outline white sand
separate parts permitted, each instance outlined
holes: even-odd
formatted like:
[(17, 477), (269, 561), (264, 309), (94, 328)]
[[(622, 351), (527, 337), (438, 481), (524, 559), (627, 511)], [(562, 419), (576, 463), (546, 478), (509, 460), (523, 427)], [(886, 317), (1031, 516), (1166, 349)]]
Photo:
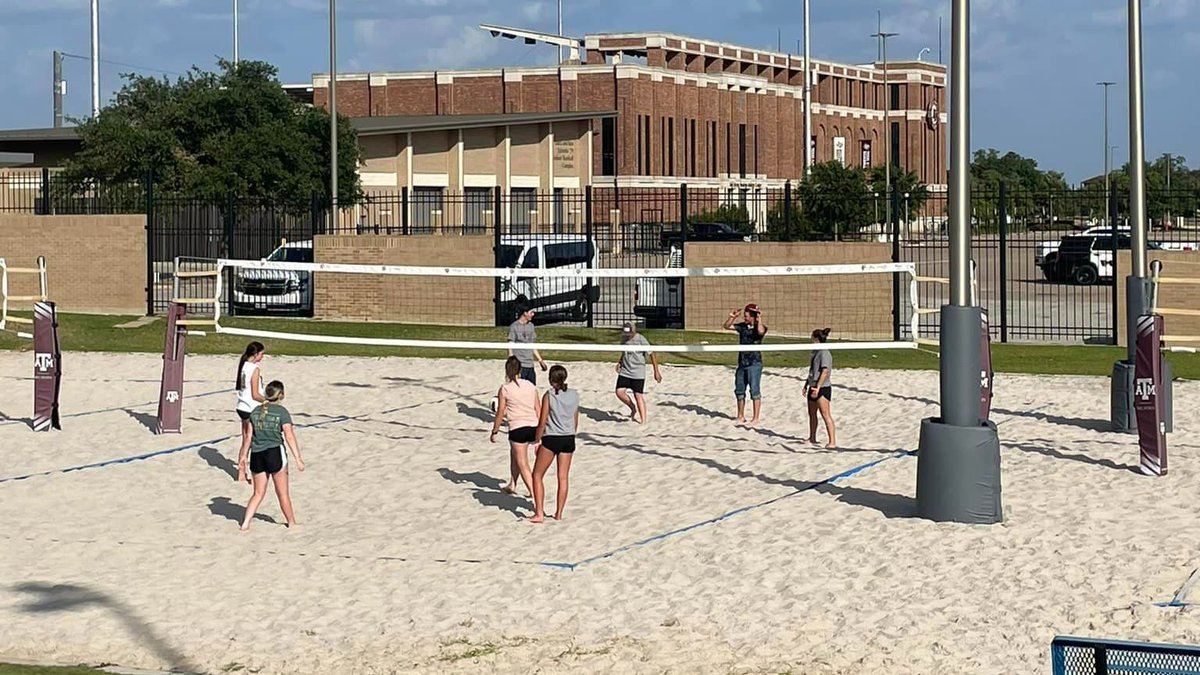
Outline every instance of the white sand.
[[(155, 412), (160, 357), (67, 354), (63, 413), (118, 409), (64, 420), (64, 432), (37, 435), (18, 423), (0, 426), (0, 479), (48, 471), (25, 480), (0, 482), (0, 656), (216, 672), (240, 665), (265, 673), (550, 672), (1040, 673), (1048, 670), (1048, 645), (1055, 634), (1200, 643), (1200, 617), (1194, 609), (1160, 608), (1200, 563), (1196, 470), (1199, 384), (1178, 384), (1169, 476), (1155, 479), (1135, 474), (1135, 439), (1103, 432), (1109, 388), (1106, 379), (1000, 376), (996, 405), (1004, 451), (1005, 524), (986, 528), (938, 524), (912, 518), (916, 459), (892, 455), (916, 446), (919, 419), (936, 411), (937, 373), (836, 371), (834, 404), (843, 450), (807, 447), (799, 372), (767, 369), (765, 429), (756, 432), (731, 425), (731, 371), (717, 367), (671, 368), (651, 391), (651, 424), (643, 429), (618, 419), (610, 364), (570, 366), (586, 408), (566, 522), (534, 526), (519, 520), (529, 503), (497, 492), (507, 471), (506, 446), (487, 444), (486, 405), (501, 373), (500, 363), (407, 360), (267, 358), (263, 372), (286, 382), (297, 423), (324, 425), (298, 430), (309, 470), (292, 476), (300, 529), (259, 521), (247, 535), (235, 527), (248, 491), (230, 480), (237, 442), (221, 439), (237, 432), (230, 393), (194, 397), (230, 387), (235, 359), (190, 358), (183, 435), (156, 437), (145, 426)], [(0, 354), (0, 414), (27, 418), (31, 408), (30, 354)], [(65, 473), (59, 469), (186, 445), (193, 448), (132, 463)], [(835, 485), (792, 494), (811, 483), (878, 459), (888, 460)], [(780, 500), (660, 540), (650, 538), (773, 499)], [(577, 563), (624, 548), (571, 570), (542, 566), (539, 562)], [(283, 522), (272, 494), (262, 513)]]

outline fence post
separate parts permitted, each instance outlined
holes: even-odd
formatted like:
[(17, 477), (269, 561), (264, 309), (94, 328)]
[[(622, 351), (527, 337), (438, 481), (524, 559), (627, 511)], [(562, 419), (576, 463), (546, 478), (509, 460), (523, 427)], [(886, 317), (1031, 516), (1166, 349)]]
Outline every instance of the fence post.
[(50, 174), (49, 167), (43, 167), (41, 174), (41, 215), (51, 215), (51, 197)]
[[(593, 188), (590, 183), (585, 189), (585, 224), (586, 238), (590, 250), (586, 265), (589, 270), (593, 268), (593, 258), (599, 255), (599, 250), (594, 237), (594, 229), (592, 208), (593, 204)], [(589, 276), (586, 281), (585, 291), (587, 302), (587, 308), (586, 327), (594, 328), (593, 284), (595, 283), (593, 278)]]
[[(783, 211), (783, 221), (780, 223), (781, 231), (785, 237), (790, 237), (792, 224), (791, 220), (792, 216), (792, 190), (790, 180), (785, 182), (784, 190)], [(769, 217), (768, 219), (768, 230), (769, 228)]]
[(153, 316), (155, 312), (155, 292), (156, 288), (154, 272), (154, 267), (156, 248), (156, 236), (153, 185), (154, 181), (153, 168), (146, 172), (144, 191), (146, 222), (146, 298), (147, 316)]
[[(501, 202), (501, 186), (495, 186), (493, 197), (493, 237), (494, 267), (501, 268), (501, 220), (500, 216)], [(494, 291), (495, 321), (497, 326), (504, 326), (509, 323), (503, 315), (502, 308), (502, 281), (497, 275), (494, 279)], [(407, 208), (406, 210), (404, 233), (408, 235)], [(404, 194), (407, 201), (407, 187)]]
[[(889, 225), (891, 230), (892, 248), (892, 263), (900, 262), (901, 252), (900, 243), (901, 231), (899, 218), (898, 191), (889, 186), (888, 195), (891, 205), (891, 221)], [(893, 341), (901, 341), (901, 290), (900, 275), (897, 271), (892, 276), (892, 307), (893, 329)], [(911, 336), (915, 340), (918, 336)]]
[(1110, 191), (1106, 208), (1108, 212), (1108, 221), (1112, 240), (1112, 267), (1111, 298), (1111, 345), (1119, 345), (1119, 322), (1120, 310), (1118, 294), (1119, 275), (1118, 270), (1118, 231), (1116, 221), (1118, 208), (1117, 195), (1116, 191)]
[[(224, 231), (226, 246), (225, 255), (231, 259), (237, 259), (235, 243), (237, 210), (236, 197), (233, 193), (227, 195), (224, 224)], [(234, 287), (236, 280), (233, 268), (226, 268), (226, 274), (225, 286), (228, 290), (226, 312), (227, 316), (234, 316)]]
[[(1003, 180), (999, 184), (999, 202), (998, 206), (999, 228), (999, 260), (1000, 338), (1002, 343), (1008, 343), (1008, 248), (1007, 244), (1008, 224), (1008, 200), (1006, 184)], [(976, 279), (977, 284), (982, 284)]]
[(401, 233), (404, 235), (410, 235), (410, 213), (409, 190), (408, 186), (403, 186), (401, 195), (402, 207), (402, 224)]

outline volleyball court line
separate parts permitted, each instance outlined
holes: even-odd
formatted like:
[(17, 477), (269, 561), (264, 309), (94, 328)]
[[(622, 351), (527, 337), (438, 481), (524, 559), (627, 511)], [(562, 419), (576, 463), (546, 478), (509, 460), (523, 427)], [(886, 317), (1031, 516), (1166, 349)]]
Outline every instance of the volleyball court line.
[[(62, 419), (86, 417), (88, 416), (112, 412), (123, 411), (127, 409), (144, 408), (158, 403), (157, 398), (156, 400), (140, 404), (128, 405), (61, 415)], [(219, 394), (229, 393), (233, 393), (233, 389), (224, 389), (192, 395), (187, 395), (188, 400), (207, 397)], [(0, 421), (0, 427), (16, 424), (24, 424), (28, 425), (28, 421), (21, 419), (9, 419), (4, 421)]]

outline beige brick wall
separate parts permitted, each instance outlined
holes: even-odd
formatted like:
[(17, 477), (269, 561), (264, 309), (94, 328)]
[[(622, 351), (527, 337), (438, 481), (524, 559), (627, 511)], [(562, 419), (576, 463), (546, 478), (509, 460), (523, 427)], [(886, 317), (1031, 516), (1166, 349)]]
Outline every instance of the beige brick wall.
[[(492, 325), (494, 320), (493, 278), (480, 278), (333, 274), (319, 273), (314, 282), (314, 314), (319, 319), (416, 323), (433, 321), (439, 324), (458, 325)], [(314, 239), (315, 261), (325, 263), (347, 263), (367, 265), (441, 265), (455, 267), (492, 267), (494, 262), (491, 236), (424, 236), (344, 235), (340, 236), (319, 236)]]
[[(1158, 260), (1163, 262), (1162, 277), (1191, 279), (1197, 282), (1192, 284), (1177, 284), (1163, 283), (1158, 286), (1158, 306), (1164, 308), (1200, 310), (1200, 252), (1162, 251), (1151, 250), (1148, 257), (1151, 262)], [(1117, 315), (1119, 344), (1126, 345), (1125, 296), (1125, 278), (1131, 267), (1131, 253), (1121, 250), (1118, 254), (1118, 273), (1117, 286), (1119, 311)], [(1200, 317), (1164, 315), (1164, 331), (1167, 336), (1200, 336)], [(1175, 342), (1168, 340), (1168, 345), (1179, 346), (1200, 347), (1200, 342), (1181, 341)]]
[[(63, 312), (143, 314), (146, 307), (145, 275), (146, 259), (145, 217), (138, 215), (106, 216), (58, 216), (0, 215), (0, 255), (13, 267), (34, 267), (38, 256), (44, 256), (47, 262), (49, 295)], [(32, 295), (36, 293), (36, 280), (30, 275), (13, 276), (12, 295)]]
[[(880, 339), (890, 340), (892, 335), (892, 280), (889, 274), (747, 277), (740, 279), (720, 278), (687, 280), (685, 290), (685, 316), (688, 330), (713, 330), (719, 328), (731, 311), (752, 302), (762, 306), (768, 327), (776, 335), (807, 336), (816, 328), (831, 327), (833, 338)], [(689, 243), (685, 245), (685, 259), (690, 267), (859, 264), (890, 262), (890, 245), (873, 243)]]

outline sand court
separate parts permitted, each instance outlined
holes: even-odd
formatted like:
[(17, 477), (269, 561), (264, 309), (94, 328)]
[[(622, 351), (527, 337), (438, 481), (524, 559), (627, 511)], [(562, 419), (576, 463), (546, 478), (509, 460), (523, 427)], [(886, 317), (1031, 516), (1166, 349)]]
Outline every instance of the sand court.
[[(732, 425), (732, 370), (718, 367), (671, 367), (649, 392), (651, 424), (640, 428), (626, 420), (612, 392), (612, 364), (567, 364), (584, 405), (566, 522), (530, 526), (531, 502), (499, 492), (507, 473), (507, 444), (488, 444), (489, 402), (502, 373), (499, 361), (267, 357), (264, 374), (284, 381), (309, 470), (290, 474), (300, 528), (288, 532), (271, 493), (249, 533), (236, 530), (250, 490), (233, 482), (239, 428), (232, 412), (234, 358), (190, 357), (182, 435), (153, 436), (146, 426), (154, 414), (159, 356), (71, 354), (64, 357), (63, 432), (35, 435), (19, 422), (0, 427), (0, 655), (218, 672), (232, 663), (278, 673), (495, 671), (628, 672), (1043, 672), (1051, 636), (1062, 633), (1189, 642), (1200, 637), (1192, 609), (1161, 609), (1200, 561), (1194, 502), (1197, 412), (1183, 403), (1200, 392), (1193, 383), (1177, 383), (1171, 473), (1160, 480), (1137, 475), (1134, 439), (1105, 432), (1107, 381), (1095, 378), (999, 376), (995, 406), (1003, 447), (1006, 523), (990, 527), (940, 525), (913, 518), (918, 420), (936, 412), (937, 372), (837, 371), (833, 401), (842, 449), (808, 446), (801, 371), (766, 369), (764, 427), (752, 430)], [(0, 355), (0, 414), (20, 419), (31, 405), (28, 354)]]

